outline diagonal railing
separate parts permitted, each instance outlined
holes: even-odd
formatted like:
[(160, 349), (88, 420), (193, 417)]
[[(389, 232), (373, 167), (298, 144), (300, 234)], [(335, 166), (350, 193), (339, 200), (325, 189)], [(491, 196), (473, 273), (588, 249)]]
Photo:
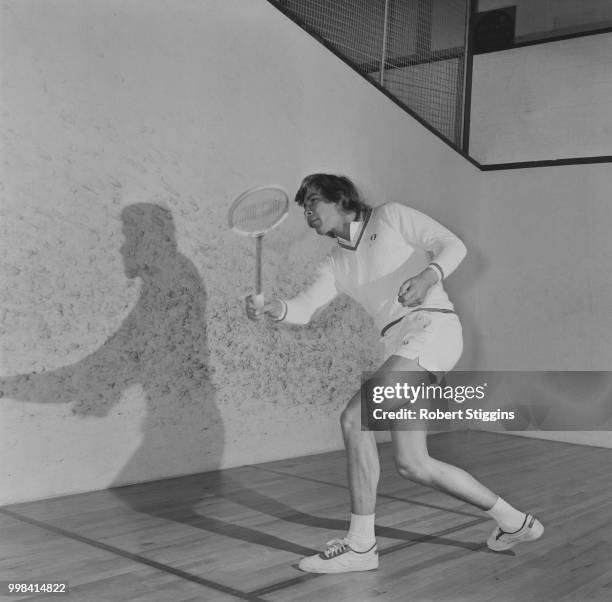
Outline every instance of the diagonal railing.
[(289, 17), (321, 41), (355, 69), (381, 88), (398, 103), (448, 142), (459, 150), (466, 146), (466, 110), (468, 91), (468, 22), (471, 0), (269, 0)]

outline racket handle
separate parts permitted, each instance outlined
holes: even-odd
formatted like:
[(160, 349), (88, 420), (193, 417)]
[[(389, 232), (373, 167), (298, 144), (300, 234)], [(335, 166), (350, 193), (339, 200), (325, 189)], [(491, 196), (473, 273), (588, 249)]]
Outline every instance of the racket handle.
[(254, 294), (252, 297), (254, 305), (259, 308), (263, 307), (265, 303), (265, 297), (263, 293), (258, 293), (260, 294)]
[(262, 251), (263, 235), (261, 235), (256, 237), (256, 259), (255, 282), (255, 294), (253, 295), (253, 299), (255, 306), (260, 308), (264, 306), (265, 301), (263, 292), (262, 291)]

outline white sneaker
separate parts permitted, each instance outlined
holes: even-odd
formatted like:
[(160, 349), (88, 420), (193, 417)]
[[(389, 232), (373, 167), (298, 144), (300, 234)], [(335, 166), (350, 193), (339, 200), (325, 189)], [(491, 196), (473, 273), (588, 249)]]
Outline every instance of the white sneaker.
[(301, 559), (298, 566), (302, 571), (314, 573), (340, 573), (356, 571), (364, 571), (377, 569), (379, 565), (378, 553), (376, 543), (373, 544), (371, 548), (363, 552), (359, 552), (352, 549), (346, 539), (334, 539), (325, 544), (329, 547), (323, 552), (307, 557)]
[(530, 514), (526, 514), (524, 522), (520, 529), (512, 533), (508, 533), (502, 530), (498, 525), (493, 531), (487, 541), (487, 546), (494, 551), (504, 551), (511, 548), (518, 543), (534, 541), (540, 538), (544, 531), (544, 528), (540, 521)]

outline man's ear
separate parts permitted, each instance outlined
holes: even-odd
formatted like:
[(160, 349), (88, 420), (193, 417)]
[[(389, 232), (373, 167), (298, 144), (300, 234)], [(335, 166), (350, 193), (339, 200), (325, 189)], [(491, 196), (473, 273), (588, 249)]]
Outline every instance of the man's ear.
[(340, 205), (345, 213), (356, 212), (356, 208), (350, 197), (346, 195), (343, 191), (340, 195)]

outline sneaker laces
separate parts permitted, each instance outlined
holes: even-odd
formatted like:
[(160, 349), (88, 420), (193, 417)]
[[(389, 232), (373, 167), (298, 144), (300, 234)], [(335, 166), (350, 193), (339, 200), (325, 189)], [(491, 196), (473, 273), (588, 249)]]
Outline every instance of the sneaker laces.
[(346, 539), (335, 538), (331, 540), (326, 543), (327, 548), (323, 553), (326, 558), (332, 558), (344, 552), (348, 549), (351, 549)]

